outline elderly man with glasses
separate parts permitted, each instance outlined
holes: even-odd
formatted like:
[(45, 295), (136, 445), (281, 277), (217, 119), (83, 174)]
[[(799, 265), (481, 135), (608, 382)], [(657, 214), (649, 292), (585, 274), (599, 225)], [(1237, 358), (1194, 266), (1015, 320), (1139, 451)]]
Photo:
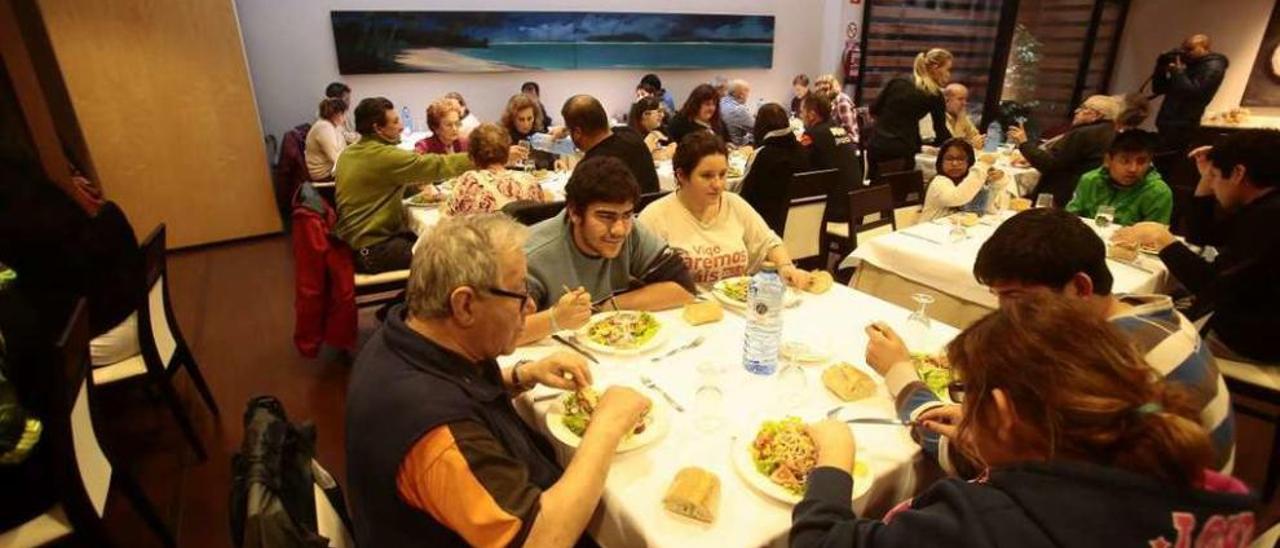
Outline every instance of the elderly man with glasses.
[(633, 390), (614, 386), (602, 394), (581, 444), (566, 468), (559, 465), (551, 446), (520, 419), (510, 399), (538, 383), (569, 390), (589, 386), (592, 374), (580, 356), (562, 353), (500, 369), (496, 357), (512, 352), (534, 304), (526, 289), (525, 228), (498, 214), (484, 214), (446, 219), (425, 236), (425, 244), (414, 256), (408, 285), (407, 304), (396, 306), (356, 359), (348, 391), (346, 441), (350, 503), (358, 544), (365, 546), (549, 545), (566, 546), (578, 542), (601, 495), (613, 453), (647, 410), (651, 402)]
[(1052, 194), (1055, 207), (1064, 207), (1071, 200), (1078, 182), (1083, 174), (1101, 166), (1104, 155), (1115, 135), (1114, 122), (1121, 110), (1121, 104), (1110, 96), (1096, 95), (1088, 98), (1075, 110), (1070, 129), (1065, 133), (1038, 146), (1030, 142), (1022, 125), (1009, 128), (1008, 141), (1019, 146), (1019, 151), (1034, 168), (1041, 172), (1041, 179), (1031, 195)]

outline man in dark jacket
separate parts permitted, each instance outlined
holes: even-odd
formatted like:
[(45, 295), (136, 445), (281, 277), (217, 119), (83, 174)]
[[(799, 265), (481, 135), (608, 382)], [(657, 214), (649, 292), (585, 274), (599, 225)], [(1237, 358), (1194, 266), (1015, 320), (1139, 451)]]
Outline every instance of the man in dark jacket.
[(1180, 50), (1160, 56), (1152, 78), (1152, 88), (1155, 95), (1164, 95), (1165, 99), (1157, 116), (1156, 125), (1166, 148), (1182, 150), (1193, 136), (1192, 131), (1199, 126), (1206, 107), (1212, 100), (1220, 86), (1229, 63), (1224, 55), (1210, 51), (1210, 39), (1207, 35), (1197, 34), (1185, 39)]
[(604, 156), (617, 158), (624, 163), (634, 176), (642, 194), (654, 193), (660, 190), (658, 178), (652, 155), (640, 136), (634, 132), (615, 132), (610, 129), (608, 117), (601, 103), (590, 95), (575, 95), (568, 99), (562, 109), (566, 129), (575, 146), (584, 152), (583, 160)]
[(836, 168), (839, 172), (836, 187), (829, 192), (825, 218), (826, 222), (848, 223), (849, 193), (857, 186), (861, 186), (863, 178), (862, 162), (852, 136), (844, 128), (831, 120), (831, 114), (833, 94), (824, 95), (813, 91), (803, 99), (802, 116), (806, 126), (802, 142), (808, 147), (811, 169), (818, 170)]
[(1050, 140), (1039, 146), (1028, 142), (1025, 130), (1021, 125), (1009, 128), (1008, 138), (1032, 166), (1042, 174), (1036, 187), (1032, 192), (1032, 197), (1045, 193), (1053, 195), (1055, 207), (1063, 207), (1070, 202), (1080, 177), (1085, 173), (1101, 166), (1104, 154), (1110, 145), (1115, 133), (1114, 122), (1120, 111), (1120, 104), (1111, 97), (1096, 95), (1088, 98), (1074, 112), (1071, 128), (1065, 134)]

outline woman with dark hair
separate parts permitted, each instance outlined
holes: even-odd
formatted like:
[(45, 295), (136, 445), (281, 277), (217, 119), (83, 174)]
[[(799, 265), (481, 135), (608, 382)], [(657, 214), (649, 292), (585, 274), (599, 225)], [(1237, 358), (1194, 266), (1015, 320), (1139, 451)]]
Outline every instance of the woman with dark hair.
[(635, 101), (632, 105), (629, 112), (626, 127), (642, 138), (655, 160), (669, 159), (674, 150), (675, 146), (663, 132), (663, 127), (665, 111), (658, 97), (646, 96)]
[(946, 111), (942, 88), (949, 83), (953, 58), (952, 54), (944, 49), (934, 48), (917, 55), (913, 65), (912, 79), (896, 78), (890, 81), (880, 93), (870, 108), (870, 114), (875, 118), (875, 131), (868, 148), (873, 175), (879, 173), (879, 164), (887, 162), (896, 161), (908, 166), (913, 164), (913, 156), (920, 151), (922, 139), (918, 124), (927, 114), (931, 117), (937, 143), (952, 138), (946, 124)]
[(545, 121), (539, 108), (540, 104), (527, 94), (522, 93), (511, 96), (501, 117), (501, 125), (508, 131), (510, 142), (515, 144), (522, 151), (528, 151), (528, 158), (532, 159), (536, 169), (551, 169), (555, 160), (555, 156), (547, 151), (534, 150), (528, 146), (532, 136), (542, 132), (541, 128), (545, 128)]
[(921, 427), (946, 437), (984, 470), (977, 481), (945, 478), (879, 520), (858, 518), (851, 509), (852, 476), (857, 447), (849, 425), (832, 420), (811, 425), (808, 431), (816, 449), (816, 465), (808, 477), (805, 497), (794, 509), (790, 542), (794, 547), (831, 546), (887, 547), (904, 546), (1038, 547), (1247, 545), (1254, 526), (1253, 500), (1243, 483), (1208, 469), (1215, 456), (1209, 436), (1197, 420), (1197, 397), (1184, 384), (1160, 382), (1128, 338), (1082, 299), (1036, 291), (1006, 304), (963, 331), (946, 349), (953, 379), (946, 389), (959, 406), (945, 406), (920, 414)]
[(326, 98), (320, 101), (318, 108), (318, 118), (312, 125), (306, 136), (304, 157), (309, 176), (314, 181), (333, 181), (333, 170), (339, 156), (348, 144), (344, 131), (348, 104), (341, 98)]
[(741, 191), (742, 198), (763, 217), (770, 228), (779, 235), (784, 232), (788, 207), (788, 187), (793, 173), (806, 171), (809, 165), (808, 156), (790, 126), (788, 114), (780, 104), (769, 103), (762, 106), (756, 115), (753, 137), (758, 146), (747, 168)]
[(727, 131), (720, 118), (719, 109), (720, 94), (710, 84), (703, 84), (698, 86), (693, 90), (681, 109), (673, 116), (668, 128), (668, 134), (674, 142), (681, 142), (685, 136), (695, 131), (704, 130), (709, 131), (724, 139)]
[(803, 99), (809, 92), (810, 79), (804, 74), (799, 74), (793, 78), (793, 97), (790, 104), (790, 116), (798, 118), (800, 117)]
[(995, 155), (985, 154), (976, 158), (974, 149), (965, 139), (953, 138), (946, 141), (939, 149), (936, 164), (936, 175), (928, 185), (919, 222), (928, 222), (961, 211), (973, 212), (980, 215), (996, 212), (998, 202), (1008, 183), (1003, 172), (992, 167)]
[(643, 76), (638, 87), (645, 86), (653, 91), (649, 92), (661, 101), (668, 112), (672, 112), (676, 111), (674, 98), (670, 91), (665, 89), (659, 77), (655, 74), (650, 73)]
[(794, 266), (780, 238), (744, 199), (727, 190), (728, 149), (721, 138), (708, 132), (698, 131), (688, 135), (678, 146), (672, 163), (679, 189), (652, 203), (641, 212), (639, 219), (646, 228), (665, 239), (671, 247), (683, 250), (686, 264), (697, 284), (710, 284), (719, 280), (753, 273), (767, 260), (777, 265), (784, 280), (790, 285), (802, 288), (809, 287), (810, 275)]

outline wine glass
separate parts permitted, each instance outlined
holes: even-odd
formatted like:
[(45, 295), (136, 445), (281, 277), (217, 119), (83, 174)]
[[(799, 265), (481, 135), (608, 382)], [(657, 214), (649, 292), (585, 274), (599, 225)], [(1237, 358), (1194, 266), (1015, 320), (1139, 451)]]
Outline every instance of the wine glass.
[(533, 168), (533, 162), (531, 156), (531, 152), (532, 150), (530, 141), (526, 139), (518, 141), (517, 146), (524, 150), (524, 158), (516, 165), (521, 169), (526, 171)]
[(1101, 205), (1096, 209), (1095, 222), (1096, 226), (1100, 229), (1106, 229), (1114, 222), (1115, 212), (1115, 207), (1108, 205)]
[(936, 301), (933, 296), (923, 293), (912, 294), (912, 299), (917, 303), (918, 307), (907, 319), (907, 342), (908, 348), (918, 351), (929, 351), (929, 339), (931, 328), (931, 320), (926, 307)]
[(807, 383), (806, 375), (797, 356), (779, 357), (783, 362), (783, 366), (777, 377), (781, 402), (785, 408), (795, 408), (803, 402)]
[(707, 432), (712, 432), (720, 428), (724, 421), (723, 410), (723, 379), (725, 372), (725, 368), (712, 358), (698, 363), (696, 368), (698, 383), (698, 387), (695, 393), (695, 424), (700, 431)]
[(1037, 196), (1035, 206), (1037, 208), (1050, 208), (1054, 207), (1054, 198), (1052, 194), (1042, 193)]

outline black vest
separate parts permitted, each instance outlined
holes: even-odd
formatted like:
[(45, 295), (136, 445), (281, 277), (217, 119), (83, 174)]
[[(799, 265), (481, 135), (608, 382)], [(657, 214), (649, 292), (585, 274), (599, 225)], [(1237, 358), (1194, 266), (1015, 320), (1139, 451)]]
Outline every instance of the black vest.
[(467, 419), (486, 426), (514, 458), (527, 464), (530, 482), (545, 490), (551, 487), (563, 473), (548, 442), (522, 422), (501, 382), (499, 369), (495, 359), (476, 365), (426, 339), (406, 326), (403, 320), (405, 310), (402, 304), (391, 311), (383, 327), (368, 341), (356, 361), (349, 385), (346, 413), (346, 437), (348, 496), (357, 544), (366, 547), (433, 546), (465, 546), (465, 540), (429, 515), (402, 502), (395, 481), (402, 461), (414, 444), (432, 428), (451, 422)]
[(862, 160), (851, 135), (847, 134), (842, 126), (835, 125), (832, 121), (826, 120), (817, 125), (806, 128), (805, 133), (809, 147), (811, 169), (816, 170), (836, 168), (838, 172), (835, 188), (829, 190), (825, 218), (825, 222), (849, 222), (849, 193), (856, 188), (862, 188), (863, 172)]

